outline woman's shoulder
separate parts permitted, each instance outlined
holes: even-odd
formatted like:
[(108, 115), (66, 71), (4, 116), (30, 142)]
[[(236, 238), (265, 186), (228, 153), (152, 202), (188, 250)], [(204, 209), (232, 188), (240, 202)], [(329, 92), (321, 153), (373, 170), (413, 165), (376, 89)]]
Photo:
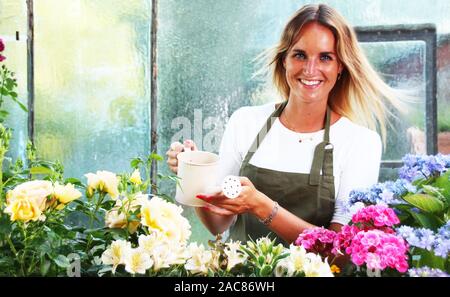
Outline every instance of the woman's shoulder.
[(381, 138), (379, 134), (375, 131), (368, 128), (352, 121), (346, 117), (342, 116), (338, 121), (339, 125), (336, 125), (336, 132), (343, 137), (349, 139), (353, 139), (360, 143), (377, 145), (381, 145)]
[(230, 120), (248, 121), (254, 121), (260, 119), (265, 120), (273, 112), (275, 108), (275, 103), (273, 102), (269, 102), (271, 103), (266, 103), (261, 105), (251, 106), (245, 106), (241, 107), (234, 111), (230, 118)]

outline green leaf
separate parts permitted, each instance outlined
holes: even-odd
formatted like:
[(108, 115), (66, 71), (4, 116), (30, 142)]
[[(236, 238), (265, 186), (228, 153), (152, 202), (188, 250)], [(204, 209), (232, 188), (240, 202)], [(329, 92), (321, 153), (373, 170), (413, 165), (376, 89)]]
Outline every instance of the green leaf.
[(11, 226), (11, 222), (9, 216), (0, 214), (0, 234), (8, 234), (10, 233), (12, 228)]
[(264, 265), (261, 269), (260, 272), (260, 276), (262, 277), (266, 277), (271, 275), (272, 273), (272, 266), (268, 265)]
[(435, 216), (431, 214), (425, 213), (417, 213), (413, 211), (410, 211), (410, 213), (414, 218), (422, 227), (434, 230), (435, 231), (445, 223)]
[(165, 159), (160, 155), (157, 154), (153, 152), (152, 154), (151, 152), (150, 159), (152, 160), (161, 161)]
[(45, 167), (39, 166), (38, 167), (34, 167), (30, 168), (30, 174), (35, 175), (39, 174), (50, 175), (54, 173), (55, 172), (51, 169)]
[(445, 259), (441, 257), (437, 256), (432, 252), (427, 250), (415, 247), (412, 252), (413, 256), (415, 255), (419, 256), (418, 265), (418, 267), (427, 266), (431, 268), (437, 268), (445, 271)]
[(67, 184), (67, 183), (71, 183), (71, 184), (79, 186), (84, 187), (83, 183), (78, 179), (76, 178), (69, 178), (65, 179), (64, 183)]
[(15, 84), (13, 79), (11, 78), (6, 78), (5, 81), (5, 86), (8, 90), (12, 90), (13, 89)]
[(44, 258), (41, 258), (40, 268), (41, 276), (46, 276), (48, 272), (51, 265), (51, 262), (48, 260)]
[(67, 257), (63, 255), (57, 255), (59, 256), (54, 259), (53, 260), (56, 265), (62, 268), (66, 268), (70, 266), (70, 263)]
[(10, 91), (9, 96), (16, 98), (18, 97), (18, 94), (15, 92), (11, 92)]
[(130, 166), (135, 169), (138, 168), (139, 164), (141, 164), (143, 161), (139, 158), (135, 158), (130, 162)]
[(442, 194), (447, 200), (448, 204), (450, 204), (450, 170), (444, 174), (437, 178), (434, 183), (434, 186), (437, 187), (442, 190)]
[(441, 201), (437, 198), (427, 194), (413, 194), (411, 195), (406, 195), (406, 196), (402, 198), (409, 203), (426, 212), (435, 213), (440, 212), (444, 210), (444, 205), (442, 201)]
[(241, 246), (241, 248), (244, 252), (248, 254), (248, 255), (253, 261), (257, 261), (257, 257), (253, 251), (245, 246)]
[(442, 191), (440, 188), (429, 185), (424, 185), (422, 189), (423, 189), (423, 192), (439, 199), (442, 201), (445, 201), (445, 197), (444, 197), (441, 192)]
[(262, 256), (258, 256), (257, 261), (260, 266), (262, 266), (265, 262), (265, 257), (261, 255)]

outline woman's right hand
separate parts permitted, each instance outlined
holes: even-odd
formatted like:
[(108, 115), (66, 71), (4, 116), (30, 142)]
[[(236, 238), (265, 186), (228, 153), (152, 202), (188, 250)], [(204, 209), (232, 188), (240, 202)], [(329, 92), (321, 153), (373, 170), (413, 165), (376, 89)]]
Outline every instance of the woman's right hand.
[(166, 152), (167, 158), (167, 163), (169, 167), (172, 172), (177, 173), (178, 167), (178, 162), (177, 155), (181, 152), (185, 150), (185, 148), (189, 148), (191, 150), (197, 150), (197, 148), (195, 144), (192, 140), (185, 140), (183, 144), (179, 142), (173, 142), (170, 146), (169, 150)]

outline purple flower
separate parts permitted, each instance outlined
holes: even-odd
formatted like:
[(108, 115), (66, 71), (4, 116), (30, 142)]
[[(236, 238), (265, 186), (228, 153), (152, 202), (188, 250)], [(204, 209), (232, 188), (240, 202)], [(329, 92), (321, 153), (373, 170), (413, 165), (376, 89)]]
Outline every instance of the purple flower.
[(366, 205), (383, 205), (385, 206), (390, 205), (405, 204), (405, 202), (400, 198), (404, 195), (409, 192), (415, 193), (418, 189), (405, 179), (399, 179), (394, 182), (390, 181), (383, 183), (379, 183), (372, 186), (368, 189), (364, 189), (354, 190), (350, 192), (349, 197), (347, 204), (344, 208), (349, 213), (351, 208), (355, 203), (360, 202), (364, 203)]
[(418, 268), (412, 268), (408, 270), (409, 276), (412, 277), (450, 277), (450, 275), (443, 271), (439, 269), (435, 268), (430, 268), (426, 266)]
[(448, 168), (450, 168), (450, 157), (447, 155), (437, 154), (436, 156), (430, 155), (416, 155), (406, 154), (402, 159), (404, 165), (399, 170), (399, 174), (400, 178), (405, 179), (411, 182), (417, 179), (422, 178), (428, 178), (435, 175), (439, 175), (447, 171)]
[(443, 258), (447, 258), (450, 250), (450, 223), (448, 222), (443, 226), (435, 234), (432, 230), (424, 228), (413, 228), (409, 226), (403, 226), (396, 228), (396, 233), (402, 237), (407, 241), (410, 246), (413, 246), (430, 251), (432, 251), (435, 255)]
[(448, 256), (450, 249), (450, 221), (448, 221), (445, 225), (438, 229), (434, 246), (434, 252), (436, 255), (444, 258)]

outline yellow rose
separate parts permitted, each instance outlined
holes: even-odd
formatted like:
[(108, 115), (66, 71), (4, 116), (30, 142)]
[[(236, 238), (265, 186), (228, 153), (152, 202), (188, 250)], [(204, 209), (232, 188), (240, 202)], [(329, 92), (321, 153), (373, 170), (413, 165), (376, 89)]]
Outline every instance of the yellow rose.
[[(108, 211), (105, 218), (105, 223), (108, 228), (112, 228), (125, 229), (127, 226), (127, 220), (126, 216), (124, 212), (119, 213), (119, 211), (114, 209), (109, 211)], [(140, 223), (139, 221), (133, 221), (128, 224), (128, 230), (130, 234), (131, 234), (135, 233)]]
[(83, 195), (82, 194), (81, 192), (75, 189), (74, 185), (69, 183), (66, 185), (61, 185), (57, 183), (56, 182), (54, 189), (54, 195), (59, 202), (63, 204), (65, 204), (69, 203), (74, 200), (79, 198)]
[(183, 244), (187, 242), (191, 234), (189, 221), (181, 215), (183, 209), (175, 204), (166, 201), (156, 196), (149, 201), (144, 202), (141, 208), (141, 223), (145, 226), (147, 226), (150, 231), (160, 231), (172, 241)]
[[(116, 204), (111, 210), (106, 213), (105, 219), (105, 223), (108, 228), (126, 228), (128, 223), (126, 213), (127, 211), (131, 212), (135, 212), (141, 205), (147, 201), (147, 196), (139, 192), (133, 196), (127, 197), (122, 200), (120, 199), (116, 200)], [(128, 230), (131, 234), (135, 233), (141, 222), (139, 221), (131, 221), (128, 225)], [(137, 215), (140, 217), (140, 214)], [(121, 210), (119, 214), (120, 208)]]
[(133, 184), (138, 185), (142, 184), (142, 181), (139, 170), (137, 168), (132, 174), (129, 180), (133, 183)]
[(90, 198), (95, 190), (102, 192), (107, 193), (112, 197), (110, 198), (116, 199), (119, 195), (118, 187), (119, 181), (118, 177), (114, 173), (107, 171), (97, 171), (96, 174), (90, 173), (86, 174), (88, 181), (88, 195)]
[(7, 206), (4, 212), (11, 215), (9, 220), (14, 221), (18, 220), (20, 221), (27, 222), (31, 220), (36, 221), (41, 218), (42, 212), (40, 208), (34, 199), (18, 198), (12, 200)]
[(26, 199), (34, 202), (38, 206), (41, 211), (44, 211), (48, 206), (47, 201), (47, 197), (53, 193), (53, 186), (50, 181), (38, 180), (32, 180), (34, 181), (29, 181), (21, 184), (17, 186), (12, 190), (7, 192), (7, 199), (8, 203), (9, 203), (16, 199)]
[(98, 187), (100, 182), (100, 178), (95, 174), (91, 173), (88, 173), (84, 175), (87, 177), (87, 182), (88, 186), (87, 191), (87, 195), (88, 197), (92, 197), (94, 193), (93, 193)]

